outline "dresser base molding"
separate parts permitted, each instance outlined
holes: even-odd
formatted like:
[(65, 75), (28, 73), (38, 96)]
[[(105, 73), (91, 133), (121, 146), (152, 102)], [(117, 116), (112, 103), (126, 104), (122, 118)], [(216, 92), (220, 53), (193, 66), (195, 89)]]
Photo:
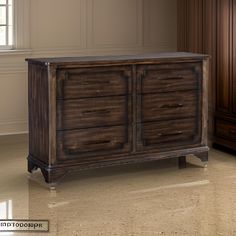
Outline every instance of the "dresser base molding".
[(206, 145), (205, 147), (196, 148), (178, 151), (174, 151), (156, 154), (156, 153), (151, 154), (131, 155), (124, 157), (120, 160), (95, 163), (83, 165), (79, 165), (75, 163), (69, 165), (69, 164), (54, 165), (50, 167), (36, 158), (30, 155), (28, 157), (28, 171), (31, 173), (39, 168), (40, 168), (45, 180), (48, 184), (53, 185), (60, 181), (65, 175), (71, 172), (100, 168), (105, 167), (139, 163), (156, 161), (165, 159), (174, 158), (179, 158), (179, 169), (186, 168), (186, 156), (190, 155), (194, 155), (202, 161), (204, 168), (208, 161), (208, 153), (209, 149)]

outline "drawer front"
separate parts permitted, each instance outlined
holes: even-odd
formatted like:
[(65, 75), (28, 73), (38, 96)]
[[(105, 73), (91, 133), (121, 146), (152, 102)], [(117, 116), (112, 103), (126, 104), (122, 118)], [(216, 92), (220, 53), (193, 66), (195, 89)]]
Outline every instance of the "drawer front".
[(115, 153), (125, 153), (130, 151), (131, 144), (130, 135), (128, 134), (132, 132), (128, 126), (116, 126), (112, 127), (83, 129), (64, 131), (58, 131), (57, 134), (58, 139), (57, 148), (57, 155), (58, 159), (64, 160), (73, 159), (78, 159), (83, 156), (88, 157), (92, 157), (102, 155), (108, 155)]
[(97, 97), (104, 96), (125, 95), (130, 93), (131, 87), (131, 72), (130, 67), (102, 67), (104, 68), (78, 69), (72, 69), (58, 70), (57, 75), (57, 99), (71, 99), (80, 98)]
[(217, 137), (223, 138), (229, 140), (236, 140), (236, 123), (235, 123), (228, 121), (217, 119), (216, 118), (215, 125), (215, 133)]
[(177, 91), (201, 89), (202, 71), (202, 65), (199, 61), (199, 63), (186, 63), (159, 65), (140, 66), (137, 73), (138, 83), (138, 92), (143, 94), (150, 93), (168, 92)]
[(154, 94), (147, 94), (138, 96), (139, 101), (138, 112), (138, 117), (137, 115), (138, 122), (144, 122), (160, 120), (167, 119), (172, 119), (188, 117), (196, 117), (198, 110), (201, 106), (201, 102), (199, 100), (200, 96), (199, 91), (189, 91), (185, 92), (166, 93)]
[(166, 149), (170, 149), (172, 148), (177, 149), (185, 147), (193, 146), (200, 143), (201, 137), (200, 128), (200, 124), (198, 120), (193, 118), (189, 119), (185, 119), (172, 121), (166, 121), (155, 123), (142, 123), (138, 124), (138, 151), (153, 149), (159, 149), (161, 150)]
[(60, 130), (83, 128), (89, 127), (108, 126), (117, 125), (128, 124), (130, 119), (130, 96), (119, 96), (115, 97), (111, 97), (89, 98), (84, 99), (64, 100), (57, 100), (57, 129)]

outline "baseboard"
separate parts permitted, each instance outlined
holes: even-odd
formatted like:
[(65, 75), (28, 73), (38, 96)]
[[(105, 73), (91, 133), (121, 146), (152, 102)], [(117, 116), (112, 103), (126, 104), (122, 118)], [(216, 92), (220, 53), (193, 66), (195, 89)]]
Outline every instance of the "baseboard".
[(17, 120), (19, 121), (2, 122), (0, 122), (0, 136), (5, 135), (23, 134), (27, 134), (28, 132), (28, 122), (23, 120)]

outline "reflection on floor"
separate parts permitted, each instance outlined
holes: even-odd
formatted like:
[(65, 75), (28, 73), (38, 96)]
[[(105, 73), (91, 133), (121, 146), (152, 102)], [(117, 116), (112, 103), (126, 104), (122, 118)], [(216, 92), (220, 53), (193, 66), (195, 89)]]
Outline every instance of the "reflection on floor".
[(202, 168), (199, 160), (193, 157), (189, 157), (188, 169), (179, 170), (177, 166), (177, 160), (167, 160), (150, 163), (94, 170), (72, 174), (66, 177), (57, 187), (55, 191), (50, 191), (44, 183), (40, 171), (29, 176), (26, 171), (27, 140), (25, 136), (0, 137), (0, 157), (1, 161), (0, 180), (0, 218), (5, 217), (17, 219), (50, 219), (50, 233), (46, 234), (20, 233), (0, 235), (24, 235), (95, 236), (147, 236), (164, 235), (197, 236), (236, 235), (236, 156), (226, 154), (216, 150), (211, 150), (209, 165), (207, 169)]

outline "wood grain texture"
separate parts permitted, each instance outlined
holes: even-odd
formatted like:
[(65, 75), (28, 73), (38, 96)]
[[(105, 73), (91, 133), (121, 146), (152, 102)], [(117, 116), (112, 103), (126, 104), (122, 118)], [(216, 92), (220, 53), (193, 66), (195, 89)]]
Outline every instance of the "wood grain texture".
[(169, 92), (181, 91), (188, 90), (194, 90), (199, 87), (199, 81), (201, 81), (202, 69), (201, 62), (197, 63), (187, 63), (156, 65), (139, 66), (137, 71), (138, 81), (138, 93), (144, 94), (146, 93)]
[(43, 163), (49, 163), (49, 158), (48, 160), (49, 154), (49, 108), (48, 79), (47, 68), (39, 65), (29, 64), (28, 74), (29, 78), (28, 85), (28, 94), (29, 116), (29, 155), (39, 158)]
[(156, 63), (154, 64), (165, 62), (173, 63), (176, 61), (187, 60), (192, 61), (190, 60), (196, 61), (197, 59), (201, 60), (208, 57), (207, 55), (201, 54), (181, 52), (162, 52), (158, 53), (152, 53), (132, 55), (127, 55), (105, 56), (98, 56), (76, 57), (64, 57), (42, 58), (29, 58), (25, 60), (34, 64), (51, 65), (55, 65), (61, 68), (68, 68), (68, 65), (70, 68), (87, 67), (97, 67), (103, 65), (105, 66), (110, 65), (116, 65), (116, 64), (124, 66), (124, 65), (143, 64), (149, 64)]
[(195, 144), (199, 145), (201, 140), (201, 128), (195, 118), (191, 119), (173, 120), (168, 121), (156, 122), (150, 122), (137, 125), (139, 126), (138, 144), (139, 150), (146, 150), (155, 148), (161, 150), (170, 150), (177, 147), (180, 148), (189, 146), (193, 148)]
[(93, 128), (77, 130), (62, 131), (57, 133), (58, 139), (58, 146), (57, 150), (58, 160), (66, 160), (72, 158), (76, 158), (78, 163), (81, 161), (80, 157), (87, 157), (85, 161), (88, 161), (90, 157), (96, 156), (99, 161), (99, 154), (107, 155), (108, 160), (113, 153), (126, 153), (130, 151), (131, 145), (130, 131), (128, 126), (111, 126), (113, 127)]
[(217, 2), (217, 59), (217, 83), (216, 106), (216, 111), (226, 112), (230, 112), (231, 103), (230, 98), (231, 100), (231, 85), (232, 67), (231, 62), (232, 64), (232, 29), (231, 31), (232, 23), (232, 0), (222, 0)]
[(232, 36), (233, 40), (232, 38), (232, 81), (231, 85), (233, 90), (232, 93), (233, 94), (232, 99), (232, 111), (233, 115), (236, 115), (236, 81), (236, 66), (235, 68), (236, 62), (236, 42), (235, 44), (236, 36), (236, 29), (235, 31), (236, 23), (236, 2), (235, 0), (233, 1), (232, 12), (233, 10), (232, 17), (233, 17), (232, 28), (233, 29)]
[(217, 53), (216, 47), (217, 43), (217, 28), (216, 30), (217, 24), (217, 1), (215, 0), (206, 0), (208, 1), (203, 1), (203, 32), (202, 36), (203, 44), (203, 50), (202, 52), (207, 54), (210, 55), (209, 63), (208, 68), (209, 68), (208, 72), (209, 82), (207, 86), (208, 86), (208, 101), (209, 113), (208, 111), (209, 117), (209, 132), (211, 140), (212, 140), (214, 129), (214, 120), (216, 101), (216, 83)]
[(216, 135), (219, 137), (232, 140), (232, 141), (236, 141), (236, 121), (235, 123), (228, 120), (226, 120), (216, 119)]
[(123, 95), (130, 94), (131, 72), (131, 67), (106, 67), (104, 68), (94, 68), (80, 69), (58, 70), (57, 91), (57, 99), (67, 99), (84, 98), (106, 96)]
[(138, 122), (148, 122), (152, 121), (178, 119), (188, 117), (199, 117), (198, 112), (199, 103), (200, 95), (197, 91), (191, 90), (187, 92), (176, 92), (160, 94), (151, 94), (139, 95), (140, 99), (139, 99), (141, 104), (138, 104), (139, 109), (138, 118)]
[[(166, 53), (163, 60), (160, 54), (154, 58), (139, 56), (136, 61), (132, 56), (133, 63), (127, 64), (127, 58), (123, 61), (111, 60), (106, 64), (107, 59), (103, 58), (84, 67), (84, 59), (73, 60), (67, 59), (51, 59), (43, 66), (42, 60), (29, 60), (29, 81), (38, 81), (34, 86), (30, 86), (29, 96), (30, 104), (45, 104), (34, 107), (30, 106), (29, 112), (33, 112), (36, 121), (30, 120), (31, 127), (35, 126), (35, 121), (44, 122), (40, 117), (43, 113), (47, 118), (46, 136), (47, 146), (34, 147), (47, 151), (47, 156), (30, 152), (28, 159), (28, 170), (31, 171), (40, 167), (47, 183), (54, 183), (70, 171), (114, 165), (156, 160), (165, 158), (182, 157), (188, 154), (195, 154), (201, 159), (206, 161), (206, 154), (208, 150), (206, 133), (207, 117), (207, 101), (206, 97), (207, 93), (208, 66), (207, 57), (202, 55), (182, 54), (174, 54), (168, 58)], [(32, 140), (40, 140), (32, 145), (41, 145), (41, 137), (37, 129), (42, 128), (44, 123), (34, 129), (30, 129)], [(39, 83), (45, 82), (44, 97), (38, 96), (34, 97), (33, 93), (39, 95), (43, 88)], [(63, 65), (62, 61), (67, 61)]]
[(217, 0), (217, 38), (218, 36), (217, 45), (217, 60), (218, 66), (216, 72), (217, 78), (216, 83), (217, 91), (216, 98), (215, 129), (215, 136), (214, 143), (236, 150), (236, 142), (234, 132), (234, 124), (236, 120), (235, 107), (236, 96), (235, 93), (235, 82), (236, 78), (235, 69), (235, 41), (236, 33), (235, 35), (236, 9), (235, 4), (236, 4), (234, 0), (225, 0), (221, 1)]
[(177, 26), (178, 32), (178, 51), (199, 52), (203, 51), (203, 42), (202, 38), (203, 28), (205, 23), (205, 21), (203, 25), (203, 13), (204, 7), (203, 7), (205, 0), (178, 0), (178, 28)]
[(67, 100), (57, 101), (57, 130), (64, 130), (80, 128), (99, 127), (119, 125), (131, 123), (132, 114), (130, 110), (131, 108), (131, 98), (128, 94), (128, 96), (122, 96), (104, 97), (80, 99)]
[[(209, 59), (203, 61), (203, 71), (202, 90), (202, 97), (201, 95), (202, 111), (201, 121), (202, 129), (202, 134), (201, 145), (204, 146), (208, 144), (208, 136), (209, 132), (208, 130), (209, 118), (209, 114), (208, 103), (209, 105), (208, 99), (208, 95), (209, 81), (208, 83), (209, 75)], [(205, 153), (205, 157), (206, 155), (208, 158), (208, 154)], [(209, 123), (213, 124), (213, 122), (211, 122)]]

